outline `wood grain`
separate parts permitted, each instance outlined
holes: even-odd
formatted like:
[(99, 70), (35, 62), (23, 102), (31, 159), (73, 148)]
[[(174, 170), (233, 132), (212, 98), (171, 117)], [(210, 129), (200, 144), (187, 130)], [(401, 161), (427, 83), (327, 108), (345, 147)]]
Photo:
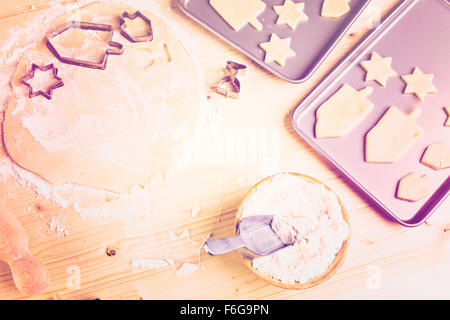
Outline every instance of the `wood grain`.
[[(172, 0), (157, 0), (164, 12), (191, 34), (199, 48), (199, 57), (205, 77), (205, 89), (220, 78), (226, 61), (231, 59), (249, 65), (246, 76), (240, 79), (243, 89), (239, 100), (226, 99), (210, 90), (206, 93), (210, 98), (208, 102), (217, 112), (214, 121), (218, 130), (229, 130), (236, 135), (250, 135), (255, 132), (273, 133), (276, 141), (269, 152), (274, 161), (268, 164), (262, 159), (242, 163), (213, 161), (209, 163), (197, 163), (183, 173), (169, 179), (151, 199), (152, 213), (146, 219), (113, 217), (83, 218), (71, 208), (63, 208), (39, 195), (10, 177), (6, 177), (0, 187), (0, 195), (22, 223), (29, 235), (31, 252), (47, 266), (51, 285), (35, 299), (308, 299), (345, 298), (450, 298), (450, 201), (446, 201), (426, 224), (409, 230), (385, 218), (360, 197), (340, 174), (332, 169), (304, 142), (299, 139), (290, 123), (290, 113), (324, 76), (355, 44), (367, 31), (374, 11), (368, 10), (354, 26), (312, 78), (304, 84), (290, 84), (276, 78), (235, 50), (184, 16)], [(265, 176), (280, 171), (300, 172), (319, 179), (336, 191), (346, 206), (352, 228), (352, 236), (343, 265), (333, 277), (320, 286), (304, 290), (287, 290), (271, 286), (247, 269), (237, 252), (219, 257), (200, 254), (200, 270), (188, 275), (178, 275), (174, 269), (146, 270), (131, 268), (131, 261), (136, 258), (175, 257), (177, 268), (180, 261), (198, 262), (197, 250), (205, 236), (227, 236), (232, 234), (236, 209), (251, 186)], [(5, 39), (9, 29), (50, 4), (44, 0), (3, 0), (0, 4), (0, 39)], [(0, 299), (25, 299), (14, 286), (8, 265), (0, 263)], [(373, 2), (383, 14), (398, 1), (378, 0)], [(189, 230), (190, 239), (172, 240), (170, 234), (180, 235), (185, 230)], [(191, 211), (196, 203), (201, 209), (196, 219), (192, 218)], [(116, 249), (116, 255), (108, 256), (105, 251), (109, 248)], [(73, 280), (78, 273), (80, 282)], [(0, 157), (7, 156), (1, 150)]]

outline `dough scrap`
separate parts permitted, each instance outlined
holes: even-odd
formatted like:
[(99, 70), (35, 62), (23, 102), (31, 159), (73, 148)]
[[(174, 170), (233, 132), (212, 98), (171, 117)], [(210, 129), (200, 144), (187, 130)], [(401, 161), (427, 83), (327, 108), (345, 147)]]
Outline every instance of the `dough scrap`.
[(252, 25), (255, 29), (259, 31), (263, 29), (261, 22), (256, 18), (266, 9), (266, 4), (260, 0), (210, 0), (210, 4), (227, 23), (236, 31), (238, 31), (246, 25), (248, 24)]
[[(120, 56), (109, 56), (106, 70), (97, 70), (60, 63), (47, 48), (44, 41), (26, 52), (19, 62), (11, 83), (13, 91), (6, 108), (3, 126), (4, 141), (9, 155), (19, 165), (55, 185), (70, 183), (125, 194), (135, 187), (157, 182), (177, 167), (178, 161), (175, 151), (184, 147), (183, 138), (193, 131), (198, 120), (204, 112), (202, 100), (202, 82), (193, 60), (180, 41), (161, 18), (148, 12), (143, 13), (151, 19), (156, 38), (151, 42), (133, 44), (120, 35), (118, 17), (125, 11), (132, 12), (136, 10), (122, 5), (97, 2), (76, 10), (77, 17), (82, 21), (111, 24), (114, 29), (114, 41), (124, 44), (124, 54)], [(49, 101), (43, 97), (29, 98), (25, 87), (20, 80), (29, 70), (32, 62), (39, 64), (54, 63), (65, 85), (53, 92), (53, 98)], [(97, 35), (86, 30), (77, 30), (72, 35), (59, 39), (71, 54), (78, 57), (97, 48), (89, 41)], [(71, 19), (75, 12), (70, 12), (56, 19), (48, 31), (53, 30)], [(171, 60), (167, 58), (165, 47), (170, 48)]]
[(381, 57), (377, 52), (372, 52), (370, 60), (365, 61), (361, 62), (361, 65), (366, 72), (367, 72), (366, 76), (365, 81), (370, 81), (374, 80), (380, 84), (381, 86), (385, 87), (387, 82), (388, 78), (396, 76), (398, 74), (391, 68), (392, 57)]
[(424, 100), (427, 94), (437, 93), (437, 89), (433, 83), (434, 74), (424, 74), (419, 67), (415, 67), (412, 74), (404, 75), (403, 74), (402, 78), (407, 85), (405, 89), (404, 94), (415, 94), (420, 101)]
[(356, 90), (348, 84), (344, 84), (341, 88), (318, 108), (316, 113), (315, 138), (329, 138), (344, 137), (364, 120), (364, 119), (373, 109), (375, 105), (366, 97), (371, 94), (373, 89), (369, 87), (359, 91)]
[(366, 135), (365, 160), (370, 163), (391, 163), (396, 161), (408, 151), (425, 132), (415, 121), (422, 111), (417, 107), (414, 111), (407, 116), (396, 107), (392, 105), (378, 122)]
[(349, 12), (350, 8), (349, 3), (348, 5), (349, 0), (324, 0), (321, 13), (321, 16), (329, 18), (339, 18)]
[(431, 185), (432, 181), (431, 176), (427, 175), (421, 176), (415, 172), (413, 172), (401, 179), (398, 184), (397, 192), (396, 197), (400, 199), (413, 202), (418, 201), (424, 198), (429, 195), (432, 191)]
[(295, 30), (297, 26), (300, 22), (305, 22), (309, 20), (308, 16), (304, 13), (305, 3), (295, 3), (291, 0), (285, 0), (284, 4), (279, 6), (274, 6), (274, 10), (279, 16), (277, 20), (276, 24), (287, 24), (291, 29)]
[(436, 170), (440, 170), (445, 169), (450, 167), (450, 146), (445, 142), (438, 142), (428, 146), (423, 155), (421, 161), (421, 163), (430, 167)]
[(447, 119), (444, 125), (444, 126), (449, 127), (450, 127), (450, 106), (446, 106), (445, 108), (444, 106), (444, 109), (447, 114)]
[(269, 42), (260, 43), (260, 47), (266, 52), (264, 61), (267, 63), (274, 61), (278, 63), (280, 66), (284, 66), (287, 59), (296, 55), (295, 51), (290, 48), (291, 38), (286, 38), (280, 39), (277, 35), (273, 33), (270, 38)]

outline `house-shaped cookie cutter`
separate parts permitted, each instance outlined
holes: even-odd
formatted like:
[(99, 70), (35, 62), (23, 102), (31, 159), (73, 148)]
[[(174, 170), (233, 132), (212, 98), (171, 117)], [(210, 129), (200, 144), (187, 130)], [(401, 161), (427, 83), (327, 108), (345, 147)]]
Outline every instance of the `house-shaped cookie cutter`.
[[(151, 22), (152, 21), (139, 11), (137, 11), (133, 14), (129, 14), (126, 10), (120, 17), (120, 27), (122, 36), (123, 36), (128, 40), (133, 43), (140, 42), (151, 42), (153, 39), (153, 32)], [(134, 20), (137, 18), (141, 18), (148, 26), (148, 32), (146, 35), (134, 36), (127, 32), (126, 29), (126, 19)]]
[[(113, 28), (111, 25), (86, 22), (71, 21), (59, 27), (55, 30), (46, 35), (47, 39), (46, 44), (50, 51), (57, 57), (60, 62), (73, 65), (90, 68), (104, 70), (107, 64), (107, 59), (109, 55), (123, 55), (123, 45), (119, 43), (112, 41), (113, 35)], [(59, 35), (72, 28), (87, 30), (92, 30), (105, 32), (109, 33), (107, 41), (110, 47), (105, 52), (101, 60), (96, 62), (88, 61), (81, 60), (76, 58), (70, 58), (62, 56), (53, 45), (51, 42), (51, 40)]]

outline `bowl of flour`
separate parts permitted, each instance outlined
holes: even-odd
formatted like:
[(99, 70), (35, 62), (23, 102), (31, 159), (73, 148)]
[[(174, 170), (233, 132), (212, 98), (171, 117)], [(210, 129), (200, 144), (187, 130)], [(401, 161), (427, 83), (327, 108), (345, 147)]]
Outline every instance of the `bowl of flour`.
[(237, 211), (235, 223), (237, 231), (241, 219), (256, 215), (273, 215), (272, 228), (284, 243), (286, 247), (270, 255), (251, 259), (242, 253), (245, 264), (255, 273), (263, 279), (276, 286), (288, 289), (303, 289), (315, 286), (329, 279), (343, 263), (350, 236), (350, 229), (347, 212), (341, 200), (330, 188), (319, 181), (308, 176), (296, 173), (281, 173), (263, 179), (251, 189), (241, 204)]

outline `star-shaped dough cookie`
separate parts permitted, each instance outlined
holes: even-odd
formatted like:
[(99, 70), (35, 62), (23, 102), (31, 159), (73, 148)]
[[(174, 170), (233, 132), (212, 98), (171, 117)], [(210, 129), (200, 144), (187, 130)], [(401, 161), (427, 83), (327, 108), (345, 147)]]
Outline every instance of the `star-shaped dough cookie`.
[(388, 79), (389, 78), (397, 75), (397, 73), (393, 70), (391, 66), (392, 58), (390, 57), (381, 57), (377, 52), (372, 52), (371, 59), (361, 62), (361, 65), (367, 72), (365, 81), (370, 81), (374, 80), (380, 84), (381, 86), (385, 87)]
[(419, 67), (415, 67), (415, 68), (412, 74), (404, 75), (403, 74), (402, 78), (407, 85), (405, 89), (404, 94), (414, 94), (422, 101), (424, 100), (427, 94), (436, 93), (438, 89), (434, 86), (433, 82), (434, 74), (424, 74)]
[(304, 13), (305, 3), (295, 3), (291, 0), (285, 0), (284, 4), (279, 6), (274, 6), (274, 10), (279, 16), (279, 17), (276, 23), (279, 24), (287, 24), (291, 29), (295, 30), (299, 22), (305, 22), (309, 20), (308, 16)]
[(375, 126), (366, 134), (365, 141), (365, 160), (369, 163), (394, 163), (410, 150), (414, 145), (425, 133), (425, 132), (415, 121), (422, 111), (418, 106), (409, 114), (405, 114), (396, 107), (392, 105), (385, 113)]
[(270, 40), (267, 42), (261, 43), (259, 46), (266, 52), (264, 61), (267, 63), (274, 61), (278, 63), (280, 66), (284, 66), (287, 58), (295, 56), (296, 54), (290, 47), (291, 38), (286, 38), (280, 39), (276, 34), (272, 34)]

